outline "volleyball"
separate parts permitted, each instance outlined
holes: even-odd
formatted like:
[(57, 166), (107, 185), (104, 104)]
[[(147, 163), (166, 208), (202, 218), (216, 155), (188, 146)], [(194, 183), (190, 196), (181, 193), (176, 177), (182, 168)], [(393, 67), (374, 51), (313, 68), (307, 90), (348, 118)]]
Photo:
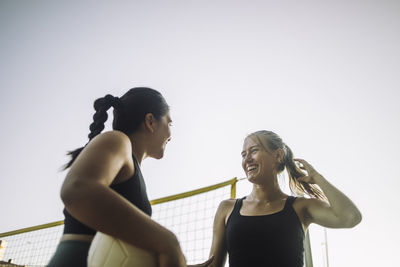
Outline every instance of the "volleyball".
[(156, 254), (131, 245), (113, 237), (100, 232), (97, 232), (90, 247), (88, 255), (88, 267), (158, 267)]

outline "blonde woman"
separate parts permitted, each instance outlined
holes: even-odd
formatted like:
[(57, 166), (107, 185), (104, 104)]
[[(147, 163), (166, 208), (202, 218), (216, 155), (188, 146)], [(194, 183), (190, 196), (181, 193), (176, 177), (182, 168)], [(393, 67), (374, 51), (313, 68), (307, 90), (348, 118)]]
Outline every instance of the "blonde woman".
[[(270, 131), (258, 131), (247, 136), (244, 141), (242, 153), (242, 166), (249, 182), (253, 184), (253, 188), (250, 194), (243, 198), (224, 200), (220, 204), (214, 220), (213, 240), (210, 255), (214, 255), (214, 262), (209, 266), (220, 267), (224, 266), (227, 253), (229, 254), (229, 267), (239, 267), (259, 266), (266, 267), (302, 267), (304, 263), (304, 250), (303, 245), (304, 235), (308, 227), (312, 223), (331, 228), (350, 228), (360, 223), (362, 217), (360, 212), (350, 199), (335, 187), (306, 161), (302, 159), (294, 159), (292, 151), (282, 140), (278, 135)], [(283, 192), (279, 186), (277, 177), (286, 167), (292, 192), (306, 193), (310, 198), (289, 196)]]

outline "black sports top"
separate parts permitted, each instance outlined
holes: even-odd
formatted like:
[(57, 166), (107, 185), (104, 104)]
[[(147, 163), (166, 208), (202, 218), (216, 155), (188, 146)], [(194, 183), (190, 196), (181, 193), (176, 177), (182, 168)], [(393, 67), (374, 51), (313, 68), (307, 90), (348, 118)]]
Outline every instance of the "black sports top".
[[(152, 213), (152, 209), (147, 195), (145, 183), (137, 160), (133, 157), (135, 171), (132, 177), (120, 183), (110, 185), (110, 187), (129, 201), (141, 210), (150, 216)], [(76, 219), (64, 208), (63, 212), (65, 216), (64, 225), (64, 234), (72, 233), (75, 234), (81, 234), (94, 235), (97, 231), (87, 226)]]
[(303, 247), (304, 233), (301, 223), (292, 205), (296, 198), (289, 195), (286, 201), (283, 210), (269, 215), (251, 216), (240, 215), (240, 211), (244, 198), (236, 200), (234, 208), (228, 219), (226, 227), (226, 242), (229, 255), (229, 267), (302, 267), (304, 263), (303, 255), (304, 249)]

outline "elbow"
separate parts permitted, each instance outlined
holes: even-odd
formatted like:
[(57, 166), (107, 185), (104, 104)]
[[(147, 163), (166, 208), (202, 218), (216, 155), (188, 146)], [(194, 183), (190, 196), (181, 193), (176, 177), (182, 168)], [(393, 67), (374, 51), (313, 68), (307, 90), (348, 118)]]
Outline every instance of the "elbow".
[(353, 224), (354, 223), (353, 227), (359, 224), (360, 222), (361, 224), (362, 218), (362, 214), (360, 212), (356, 212), (358, 213), (353, 217), (355, 217), (354, 220)]
[(347, 228), (352, 228), (359, 224), (362, 220), (362, 216), (360, 212), (358, 211), (355, 213), (350, 214), (352, 215), (347, 216), (347, 218), (344, 223), (345, 224), (344, 227)]

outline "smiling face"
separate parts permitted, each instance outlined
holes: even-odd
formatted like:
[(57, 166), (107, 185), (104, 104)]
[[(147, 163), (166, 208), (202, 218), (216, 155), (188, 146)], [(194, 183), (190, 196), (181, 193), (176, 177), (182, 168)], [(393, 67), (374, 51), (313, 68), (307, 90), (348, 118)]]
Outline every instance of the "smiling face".
[(272, 176), (276, 174), (276, 168), (278, 160), (277, 153), (268, 151), (260, 144), (256, 138), (250, 136), (245, 139), (243, 146), (242, 157), (242, 166), (249, 181), (253, 183), (262, 183), (266, 180), (264, 179)]
[(170, 128), (172, 123), (172, 121), (168, 111), (167, 114), (163, 116), (158, 120), (153, 120), (152, 125), (153, 130), (154, 128), (154, 132), (151, 138), (151, 146), (149, 147), (148, 152), (149, 156), (157, 159), (161, 159), (163, 157), (166, 145), (171, 139), (171, 132)]

